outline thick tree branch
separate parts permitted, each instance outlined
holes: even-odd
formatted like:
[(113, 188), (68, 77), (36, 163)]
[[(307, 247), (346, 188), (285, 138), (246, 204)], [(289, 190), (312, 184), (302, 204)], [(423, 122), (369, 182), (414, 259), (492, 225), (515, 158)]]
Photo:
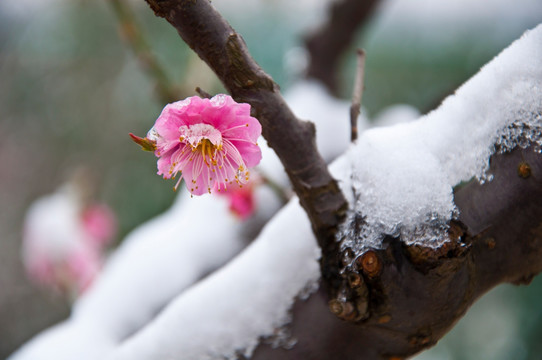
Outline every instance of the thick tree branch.
[(401, 359), (434, 345), (457, 321), (478, 298), (494, 286), (507, 282), (518, 284), (528, 283), (532, 277), (542, 271), (542, 162), (542, 156), (531, 149), (517, 149), (512, 152), (493, 156), (490, 171), (495, 175), (494, 180), (483, 185), (473, 181), (455, 191), (455, 201), (460, 211), (460, 223), (452, 224), (449, 241), (445, 247), (435, 250), (418, 246), (406, 246), (398, 239), (388, 238), (385, 249), (372, 251), (381, 267), (373, 266), (374, 272), (366, 271), (372, 268), (367, 263), (360, 266), (361, 286), (366, 288), (366, 319), (357, 323), (340, 321), (327, 311), (327, 297), (321, 292), (315, 294), (307, 301), (298, 301), (294, 308), (292, 332), (298, 343), (292, 350), (274, 349), (262, 343), (252, 359), (352, 359)]
[[(346, 208), (346, 202), (335, 181), (328, 172), (326, 164), (317, 151), (314, 137), (316, 132), (312, 123), (298, 120), (288, 107), (271, 77), (264, 72), (250, 55), (243, 40), (211, 5), (208, 0), (146, 0), (157, 15), (163, 17), (176, 28), (182, 38), (213, 70), (236, 101), (249, 103), (252, 107), (253, 114), (262, 124), (264, 137), (280, 158), (299, 198), (310, 219), (316, 236), (323, 251), (323, 259), (328, 254), (336, 255), (336, 243), (333, 236)], [(325, 264), (322, 271), (327, 271)]]
[(330, 6), (329, 17), (328, 21), (323, 26), (313, 33), (306, 37), (305, 43), (310, 55), (310, 61), (306, 76), (322, 81), (332, 93), (337, 95), (339, 89), (338, 78), (339, 68), (341, 57), (345, 51), (351, 44), (357, 31), (361, 25), (371, 14), (379, 0), (344, 0), (333, 2)]

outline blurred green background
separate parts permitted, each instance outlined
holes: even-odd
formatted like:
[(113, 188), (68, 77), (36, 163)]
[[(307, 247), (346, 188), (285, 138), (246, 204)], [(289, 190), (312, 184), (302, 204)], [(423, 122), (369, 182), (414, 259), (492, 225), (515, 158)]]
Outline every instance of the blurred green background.
[[(164, 104), (157, 95), (154, 83), (146, 74), (119, 35), (119, 26), (108, 0), (26, 0), (12, 3), (4, 0), (0, 5), (0, 359), (5, 357), (33, 335), (68, 315), (70, 307), (65, 301), (31, 285), (25, 277), (20, 260), (21, 227), (26, 208), (38, 197), (51, 192), (81, 166), (91, 168), (100, 200), (109, 204), (119, 216), (120, 239), (135, 226), (164, 210), (173, 200), (172, 184), (155, 175), (155, 161), (152, 155), (143, 153), (129, 139), (128, 132), (144, 135), (156, 118)], [(535, 26), (542, 17), (542, 6), (538, 0), (523, 0), (510, 4), (503, 0), (493, 0), (474, 5), (466, 1), (443, 0), (435, 4), (428, 0), (405, 2), (386, 0), (359, 32), (357, 43), (368, 52), (363, 103), (371, 117), (387, 106), (398, 103), (411, 104), (426, 113), (524, 31)], [(453, 331), (433, 349), (421, 355), (419, 359), (542, 359), (542, 280), (539, 276), (529, 287), (501, 286), (479, 301)], [(326, 1), (301, 1), (296, 6), (285, 0), (259, 0), (249, 4), (238, 0), (214, 0), (216, 5), (244, 37), (254, 57), (285, 91), (300, 75), (288, 64), (303, 57), (293, 49), (302, 45), (301, 38), (323, 19)], [(182, 42), (173, 28), (165, 20), (155, 17), (142, 0), (129, 2), (159, 62), (164, 67), (169, 79), (186, 95), (197, 85), (209, 92), (219, 91), (220, 85)], [(349, 98), (354, 61), (354, 56), (346, 56), (341, 76), (343, 96)]]

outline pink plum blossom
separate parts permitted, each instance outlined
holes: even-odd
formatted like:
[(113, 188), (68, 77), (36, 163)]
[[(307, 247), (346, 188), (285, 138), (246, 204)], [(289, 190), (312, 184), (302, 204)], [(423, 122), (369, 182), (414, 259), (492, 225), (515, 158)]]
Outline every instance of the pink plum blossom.
[(151, 148), (155, 145), (154, 153), (159, 159), (157, 163), (158, 173), (166, 179), (180, 176), (175, 188), (177, 188), (181, 179), (185, 180), (186, 188), (194, 195), (200, 195), (213, 189), (225, 190), (229, 184), (237, 183), (241, 185), (247, 183), (250, 175), (248, 169), (257, 165), (261, 159), (261, 151), (257, 144), (257, 140), (261, 133), (261, 126), (257, 119), (250, 116), (250, 104), (236, 103), (229, 95), (219, 94), (210, 99), (203, 99), (195, 96), (166, 106), (145, 139), (131, 137)]
[(83, 227), (88, 236), (90, 242), (92, 242), (97, 249), (101, 251), (110, 243), (116, 233), (117, 229), (116, 217), (115, 216), (109, 207), (104, 204), (93, 204), (88, 206), (81, 212), (80, 219)]
[(78, 246), (67, 248), (62, 256), (52, 256), (48, 251), (39, 251), (35, 250), (31, 253), (27, 253), (25, 257), (25, 267), (30, 278), (38, 284), (71, 297), (76, 297), (85, 291), (99, 272), (103, 261), (99, 253), (89, 245), (84, 243), (79, 243)]
[(69, 183), (63, 186), (56, 192), (35, 201), (28, 210), (24, 224), (22, 250), (23, 260), (29, 278), (38, 284), (70, 297), (73, 299), (85, 291), (99, 272), (104, 261), (106, 246), (113, 240), (116, 230), (116, 220), (114, 214), (106, 205), (93, 203), (89, 204), (82, 203), (78, 188)]

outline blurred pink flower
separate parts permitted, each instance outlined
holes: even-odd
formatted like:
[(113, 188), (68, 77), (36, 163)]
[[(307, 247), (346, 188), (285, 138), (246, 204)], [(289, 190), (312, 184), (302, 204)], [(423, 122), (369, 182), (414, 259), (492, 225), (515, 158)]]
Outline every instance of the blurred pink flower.
[(30, 278), (38, 284), (68, 296), (73, 299), (86, 290), (100, 270), (104, 260), (105, 248), (113, 239), (116, 231), (116, 220), (114, 214), (107, 206), (99, 204), (83, 205), (75, 187), (66, 184), (53, 194), (39, 199), (30, 206), (26, 216), (23, 234), (23, 259), (26, 270)]
[(69, 249), (61, 256), (53, 256), (46, 251), (27, 253), (25, 259), (25, 267), (30, 278), (38, 284), (71, 297), (76, 297), (86, 290), (100, 270), (103, 260), (97, 251), (87, 244), (80, 244), (81, 246)]
[(101, 250), (109, 244), (115, 235), (117, 228), (116, 218), (112, 211), (105, 204), (94, 204), (85, 208), (81, 214), (81, 222), (86, 232), (89, 236), (89, 240), (91, 241)]
[(230, 196), (230, 204), (229, 209), (243, 220), (247, 219), (249, 217), (253, 214), (255, 209), (254, 198), (252, 190), (247, 188), (242, 188), (232, 192)]
[(155, 155), (159, 157), (158, 164), (158, 174), (167, 179), (181, 175), (175, 187), (176, 189), (183, 178), (188, 189), (193, 195), (200, 195), (215, 188), (219, 191), (234, 183), (245, 184), (249, 179), (249, 168), (258, 164), (261, 159), (261, 152), (256, 142), (261, 133), (261, 126), (256, 118), (250, 117), (250, 104), (237, 103), (228, 95), (219, 94), (210, 99), (203, 99), (195, 96), (167, 105), (148, 134), (144, 141), (156, 143)]
[(254, 188), (261, 183), (261, 179), (257, 174), (256, 177), (252, 179), (245, 185), (234, 184), (225, 191), (221, 191), (220, 194), (226, 196), (229, 201), (229, 209), (231, 212), (242, 220), (246, 220), (248, 218), (255, 212), (256, 208), (254, 193)]

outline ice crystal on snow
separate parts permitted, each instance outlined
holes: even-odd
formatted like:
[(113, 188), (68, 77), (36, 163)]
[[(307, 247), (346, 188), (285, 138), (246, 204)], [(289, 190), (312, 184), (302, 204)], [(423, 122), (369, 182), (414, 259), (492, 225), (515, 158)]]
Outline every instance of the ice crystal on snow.
[(500, 137), (495, 145), (497, 153), (504, 153), (512, 150), (518, 146), (524, 149), (532, 145), (535, 145), (536, 151), (540, 153), (540, 146), (542, 146), (542, 112), (532, 114), (528, 113), (529, 114), (520, 113), (517, 120), (504, 129), (503, 130)]

